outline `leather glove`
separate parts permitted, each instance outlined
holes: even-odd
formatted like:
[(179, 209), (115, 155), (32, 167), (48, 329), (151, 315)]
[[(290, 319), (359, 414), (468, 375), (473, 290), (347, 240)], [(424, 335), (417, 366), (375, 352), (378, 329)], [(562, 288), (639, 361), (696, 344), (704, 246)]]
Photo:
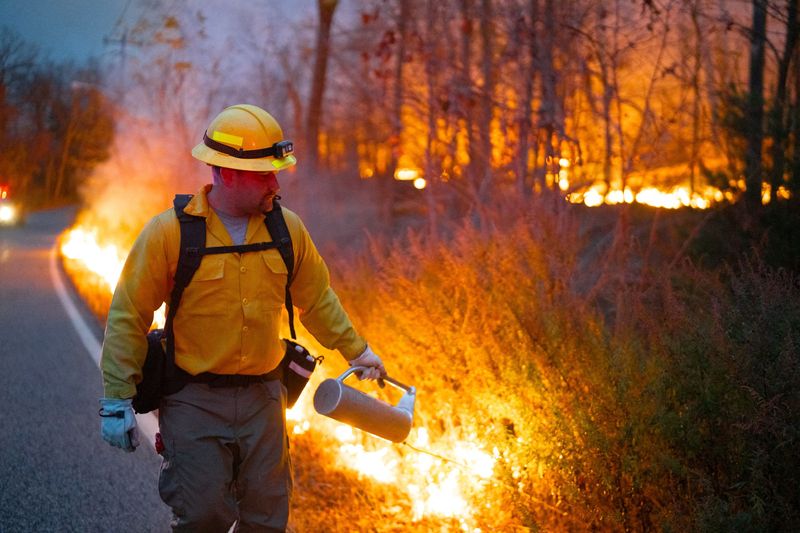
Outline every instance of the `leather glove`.
[(356, 358), (349, 361), (349, 366), (354, 367), (358, 366), (367, 367), (367, 369), (357, 374), (360, 380), (366, 379), (373, 380), (386, 377), (387, 373), (383, 364), (379, 356), (373, 352), (368, 344), (364, 351)]
[(99, 412), (101, 418), (101, 434), (103, 439), (111, 445), (132, 453), (139, 444), (137, 425), (131, 399), (100, 398), (101, 408)]

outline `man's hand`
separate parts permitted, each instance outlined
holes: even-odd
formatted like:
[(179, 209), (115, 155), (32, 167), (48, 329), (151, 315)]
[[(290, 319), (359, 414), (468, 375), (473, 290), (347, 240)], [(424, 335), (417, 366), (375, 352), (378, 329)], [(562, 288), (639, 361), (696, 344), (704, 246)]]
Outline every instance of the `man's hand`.
[(101, 418), (101, 434), (103, 439), (111, 445), (132, 453), (139, 444), (137, 425), (131, 399), (100, 398), (101, 408), (99, 412)]
[(379, 356), (373, 352), (368, 344), (363, 353), (356, 358), (349, 361), (351, 367), (361, 366), (362, 367), (367, 367), (367, 370), (362, 371), (359, 376), (361, 380), (365, 379), (372, 380), (386, 377), (387, 373)]

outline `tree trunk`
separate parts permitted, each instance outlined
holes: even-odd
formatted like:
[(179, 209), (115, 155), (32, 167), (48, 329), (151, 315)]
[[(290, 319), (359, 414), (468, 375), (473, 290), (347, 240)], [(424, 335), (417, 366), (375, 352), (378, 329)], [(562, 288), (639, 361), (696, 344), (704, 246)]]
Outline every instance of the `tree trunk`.
[[(793, 77), (794, 81), (794, 89), (793, 93), (794, 99), (789, 108), (792, 113), (789, 123), (788, 137), (790, 140), (789, 148), (791, 156), (791, 160), (789, 163), (789, 169), (790, 177), (788, 186), (793, 195), (800, 195), (800, 57), (795, 57)], [(796, 50), (795, 56), (800, 56)]]
[(560, 138), (560, 105), (557, 99), (556, 89), (557, 75), (553, 60), (555, 45), (554, 37), (559, 23), (556, 19), (554, 0), (544, 0), (544, 22), (542, 32), (542, 48), (539, 65), (541, 78), (541, 96), (540, 121), (539, 128), (545, 132), (544, 144), (546, 172), (558, 176), (558, 157), (554, 150), (553, 137)]
[(701, 103), (700, 83), (701, 63), (701, 49), (703, 42), (702, 31), (699, 22), (699, 9), (698, 0), (695, 0), (691, 7), (690, 15), (694, 32), (694, 36), (695, 40), (694, 45), (692, 83), (693, 98), (692, 111), (692, 135), (689, 170), (690, 170), (690, 196), (694, 196), (696, 184), (696, 176), (698, 165), (700, 137), (700, 123), (701, 119), (700, 115)]
[[(399, 0), (400, 8), (397, 24), (398, 38), (397, 36), (398, 48), (395, 60), (395, 81), (393, 98), (392, 135), (398, 147), (402, 147), (402, 134), (403, 130), (402, 117), (404, 78), (404, 73), (403, 66), (405, 62), (407, 35), (407, 21), (409, 17), (409, 0)], [(391, 169), (392, 175), (397, 168), (398, 160), (398, 151), (393, 149)]]
[(623, 121), (622, 102), (620, 95), (620, 85), (618, 80), (618, 76), (620, 69), (619, 63), (620, 51), (620, 47), (619, 43), (621, 30), (620, 25), (620, 0), (615, 1), (613, 40), (613, 52), (610, 56), (612, 97), (614, 98), (617, 116), (616, 125), (616, 130), (618, 141), (618, 146), (620, 178), (620, 190), (624, 193), (627, 186), (627, 173), (624, 163), (626, 156), (626, 149), (625, 138), (622, 126)]
[(613, 147), (612, 124), (611, 108), (613, 97), (613, 90), (609, 79), (608, 70), (605, 60), (602, 56), (603, 51), (598, 51), (599, 60), (603, 90), (602, 101), (602, 109), (604, 128), (604, 137), (605, 145), (603, 167), (603, 176), (606, 186), (606, 194), (611, 191), (612, 177)]
[(798, 0), (789, 0), (788, 5), (786, 31), (786, 39), (783, 54), (780, 59), (778, 67), (778, 77), (775, 95), (775, 100), (771, 123), (773, 140), (772, 149), (772, 159), (773, 165), (770, 174), (771, 201), (777, 200), (777, 191), (783, 181), (785, 166), (785, 154), (787, 134), (786, 121), (786, 107), (788, 72), (797, 40), (798, 24)]
[(534, 83), (537, 66), (537, 45), (538, 33), (537, 28), (539, 16), (539, 0), (530, 0), (530, 25), (526, 35), (528, 39), (528, 61), (527, 70), (523, 69), (523, 76), (525, 80), (525, 87), (519, 120), (519, 131), (520, 141), (518, 157), (517, 178), (517, 191), (523, 195), (530, 193), (529, 181), (527, 179), (529, 168), (529, 140), (531, 129), (531, 121)]
[(482, 0), (481, 9), (481, 20), (480, 27), (482, 51), (482, 66), (483, 88), (480, 101), (480, 123), (478, 129), (479, 144), (478, 167), (479, 184), (477, 201), (481, 200), (489, 191), (492, 179), (492, 142), (491, 135), (494, 105), (494, 90), (495, 84), (493, 48), (493, 27), (494, 17), (492, 0)]
[(63, 192), (66, 188), (67, 172), (67, 166), (75, 134), (78, 100), (76, 94), (71, 94), (71, 99), (69, 116), (62, 143), (62, 148), (54, 186), (51, 191), (52, 195), (50, 199), (56, 201), (60, 200)]
[(391, 118), (390, 155), (387, 176), (378, 176), (381, 201), (380, 212), (385, 224), (390, 224), (394, 211), (394, 206), (397, 200), (395, 190), (394, 177), (399, 165), (399, 159), (402, 154), (403, 146), (403, 125), (402, 114), (404, 99), (404, 70), (407, 42), (407, 28), (410, 15), (410, 0), (399, 0), (400, 9), (396, 23), (398, 48), (395, 56), (394, 75), (394, 89), (392, 97)]
[(330, 34), (335, 10), (338, 4), (338, 0), (318, 0), (319, 24), (317, 35), (316, 52), (310, 96), (306, 121), (306, 149), (308, 150), (307, 167), (312, 175), (317, 172), (319, 164), (319, 137), (328, 59), (330, 48)]
[(466, 148), (469, 158), (469, 162), (464, 170), (464, 177), (467, 187), (472, 183), (475, 165), (474, 154), (476, 145), (473, 124), (473, 86), (471, 74), (471, 45), (473, 28), (472, 9), (472, 0), (460, 0), (461, 18), (461, 78), (459, 86), (460, 96), (460, 106), (464, 120), (464, 129), (466, 133)]
[(764, 106), (764, 98), (763, 94), (767, 16), (767, 0), (753, 0), (753, 19), (751, 33), (750, 61), (747, 110), (746, 114), (747, 122), (747, 130), (745, 160), (745, 175), (746, 185), (745, 202), (749, 212), (760, 208), (761, 204), (763, 126)]
[(438, 186), (438, 179), (435, 175), (434, 149), (437, 132), (436, 117), (437, 113), (438, 65), (434, 63), (436, 57), (436, 37), (438, 22), (437, 10), (438, 0), (427, 0), (426, 30), (428, 47), (425, 62), (428, 95), (427, 104), (427, 134), (426, 143), (424, 177), (427, 182), (425, 193), (428, 225), (431, 237), (435, 239), (438, 234), (437, 230), (438, 218), (435, 192)]

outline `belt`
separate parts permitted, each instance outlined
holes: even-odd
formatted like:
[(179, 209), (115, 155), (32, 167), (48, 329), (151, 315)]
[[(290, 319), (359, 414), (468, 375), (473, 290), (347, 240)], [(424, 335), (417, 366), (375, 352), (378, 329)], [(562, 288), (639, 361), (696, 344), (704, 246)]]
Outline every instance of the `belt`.
[(269, 381), (280, 380), (282, 377), (282, 369), (280, 365), (276, 368), (266, 374), (256, 375), (230, 374), (216, 374), (207, 372), (196, 375), (187, 375), (186, 379), (188, 382), (209, 384), (208, 385), (213, 388), (245, 387), (255, 383), (260, 383)]

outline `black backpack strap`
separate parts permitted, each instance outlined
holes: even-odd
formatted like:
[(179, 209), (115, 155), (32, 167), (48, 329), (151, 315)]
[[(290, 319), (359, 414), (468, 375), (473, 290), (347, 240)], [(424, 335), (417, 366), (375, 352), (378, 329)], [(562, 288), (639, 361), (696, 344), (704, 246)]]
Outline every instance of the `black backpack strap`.
[(185, 288), (189, 283), (200, 265), (202, 258), (200, 251), (205, 248), (206, 236), (206, 227), (205, 218), (186, 214), (184, 209), (193, 196), (188, 194), (177, 194), (174, 199), (173, 204), (175, 213), (180, 223), (180, 249), (178, 262), (174, 278), (174, 283), (170, 298), (170, 304), (165, 323), (166, 349), (167, 362), (166, 371), (167, 377), (172, 377), (175, 373), (173, 322)]
[(288, 315), (291, 338), (296, 340), (296, 335), (294, 325), (294, 315), (290, 287), (293, 280), (294, 264), (294, 252), (290, 234), (287, 226), (279, 203), (276, 198), (273, 202), (273, 208), (265, 215), (265, 224), (274, 244), (277, 243), (278, 250), (287, 268), (287, 280), (285, 288), (285, 305)]
[(275, 242), (260, 242), (260, 243), (226, 246), (208, 247), (196, 250), (192, 250), (192, 252), (201, 255), (209, 255), (231, 253), (244, 253), (279, 248), (279, 244)]

